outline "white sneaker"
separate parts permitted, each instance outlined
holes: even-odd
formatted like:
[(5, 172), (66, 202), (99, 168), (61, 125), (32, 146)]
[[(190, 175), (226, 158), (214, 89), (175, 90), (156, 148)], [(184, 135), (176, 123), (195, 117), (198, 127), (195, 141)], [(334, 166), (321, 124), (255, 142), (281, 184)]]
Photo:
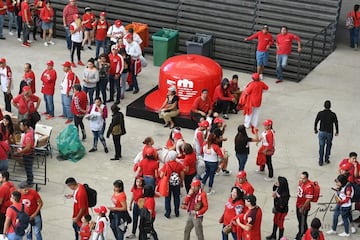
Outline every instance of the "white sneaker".
[(274, 181), (274, 178), (271, 178), (265, 177), (264, 180), (270, 182)]
[(343, 232), (343, 233), (338, 234), (338, 236), (343, 237), (349, 237), (350, 235), (350, 233)]
[(29, 43), (30, 43), (34, 42), (31, 40), (26, 41)]
[(256, 173), (260, 174), (264, 174), (265, 172), (266, 171), (261, 171), (258, 169), (257, 168)]
[(260, 74), (259, 76), (260, 80), (263, 80), (264, 79), (263, 74)]
[(136, 235), (135, 234), (131, 234), (127, 236), (126, 235), (126, 239), (135, 239), (136, 237)]
[(15, 34), (11, 32), (7, 33), (12, 36)]
[(17, 38), (18, 41), (21, 42), (22, 42), (22, 39), (21, 38)]
[(44, 44), (47, 48), (48, 47), (48, 43), (46, 42), (44, 42)]
[(351, 227), (351, 233), (353, 234), (357, 232), (355, 231), (357, 231), (355, 227)]
[(207, 193), (208, 196), (215, 194), (215, 190), (212, 190), (208, 192)]
[(327, 231), (326, 233), (329, 235), (333, 235), (337, 233), (337, 232), (331, 229), (332, 230)]
[(48, 41), (49, 44), (54, 45), (55, 45), (55, 42), (54, 42), (50, 40), (51, 41)]
[(344, 222), (343, 221), (339, 221), (337, 225), (338, 226), (343, 226), (344, 224)]

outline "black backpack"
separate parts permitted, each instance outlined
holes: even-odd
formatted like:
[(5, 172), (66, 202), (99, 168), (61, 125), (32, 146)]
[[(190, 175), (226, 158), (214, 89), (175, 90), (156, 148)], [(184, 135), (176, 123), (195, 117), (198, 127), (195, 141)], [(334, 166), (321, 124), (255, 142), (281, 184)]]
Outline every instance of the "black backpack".
[(16, 223), (14, 227), (14, 230), (17, 236), (23, 236), (28, 232), (30, 224), (30, 217), (24, 210), (24, 204), (22, 204), (22, 207), (20, 212), (17, 208), (13, 207), (15, 206), (10, 206), (10, 208), (14, 210), (16, 213)]
[(349, 187), (350, 186), (352, 187), (354, 192), (352, 197), (351, 200), (353, 202), (360, 202), (360, 185), (355, 183), (349, 183)]
[(91, 188), (88, 184), (85, 184), (83, 185), (87, 193), (88, 205), (89, 208), (91, 208), (95, 206), (96, 206), (97, 202), (97, 192), (96, 190)]
[(152, 219), (151, 214), (148, 209), (144, 208), (139, 208), (140, 223), (139, 228), (143, 231), (147, 233), (150, 233), (153, 229)]

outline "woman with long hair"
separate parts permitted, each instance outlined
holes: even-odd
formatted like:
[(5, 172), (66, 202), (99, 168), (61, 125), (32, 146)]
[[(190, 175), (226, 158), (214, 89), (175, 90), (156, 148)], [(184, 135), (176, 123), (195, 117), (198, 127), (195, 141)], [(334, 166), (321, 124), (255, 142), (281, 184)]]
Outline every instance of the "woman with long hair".
[(245, 166), (248, 158), (249, 152), (250, 154), (249, 142), (258, 142), (259, 140), (258, 131), (256, 128), (255, 133), (255, 138), (252, 138), (248, 137), (245, 126), (242, 124), (238, 126), (238, 131), (236, 136), (235, 137), (235, 150), (236, 156), (238, 160), (239, 166), (239, 171), (245, 170)]
[(14, 129), (12, 120), (10, 116), (8, 115), (4, 115), (2, 122), (1, 120), (0, 130), (3, 136), (3, 141), (8, 141), (8, 143), (15, 143)]
[(196, 169), (196, 160), (197, 162), (196, 154), (194, 151), (192, 146), (188, 143), (187, 142), (184, 146), (184, 153), (185, 153), (183, 161), (184, 169), (184, 175), (185, 175), (184, 179), (184, 183), (187, 194), (188, 193), (191, 187), (191, 183), (194, 178), (195, 177), (197, 172)]
[[(149, 218), (151, 219), (145, 219), (147, 218), (143, 216), (147, 214), (141, 214), (140, 212), (140, 222), (139, 229), (140, 231), (139, 236), (139, 240), (146, 240), (147, 238), (147, 233), (151, 234), (154, 240), (158, 240), (157, 234), (154, 228), (154, 223), (156, 215), (155, 206), (155, 193), (154, 189), (150, 186), (145, 185), (144, 188), (144, 195), (143, 193), (144, 199), (143, 198), (142, 201), (139, 200), (139, 208), (144, 208), (139, 211), (146, 211), (150, 214)], [(142, 203), (143, 206), (140, 206), (141, 204)]]
[(133, 212), (132, 216), (133, 220), (132, 225), (132, 233), (125, 238), (129, 239), (135, 239), (136, 237), (136, 230), (138, 225), (139, 213), (138, 200), (143, 197), (144, 181), (145, 180), (141, 177), (136, 177), (132, 188), (131, 187), (132, 197), (129, 206), (129, 210)]
[(122, 180), (117, 180), (113, 182), (114, 192), (111, 198), (113, 205), (112, 207), (107, 207), (110, 211), (110, 226), (112, 230), (116, 240), (123, 240), (124, 238), (124, 232), (120, 229), (119, 225), (121, 225), (121, 218), (122, 212), (123, 212), (127, 211), (126, 194), (124, 189), (124, 185)]

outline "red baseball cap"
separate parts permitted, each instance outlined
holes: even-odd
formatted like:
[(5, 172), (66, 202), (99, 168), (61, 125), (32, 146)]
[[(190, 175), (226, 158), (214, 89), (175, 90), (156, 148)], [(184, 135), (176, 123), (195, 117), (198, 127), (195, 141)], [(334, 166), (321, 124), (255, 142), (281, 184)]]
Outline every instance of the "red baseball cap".
[(6, 59), (4, 58), (0, 58), (0, 63), (6, 63)]
[(67, 67), (71, 67), (71, 62), (67, 61), (63, 64), (62, 65), (62, 66)]
[(209, 122), (206, 120), (202, 120), (202, 121), (198, 123), (198, 126), (203, 127), (207, 127), (205, 128), (209, 127)]
[(122, 21), (120, 20), (116, 20), (115, 22), (115, 26), (118, 27), (120, 27), (122, 25)]
[(100, 15), (101, 16), (106, 16), (106, 13), (105, 12), (101, 12)]
[(237, 175), (237, 178), (246, 178), (247, 175), (245, 171), (241, 170), (243, 171), (239, 171)]
[(191, 182), (191, 186), (195, 187), (196, 186), (201, 186), (201, 181), (199, 179), (195, 179)]
[(75, 20), (79, 18), (79, 14), (73, 14), (73, 19)]
[(22, 89), (22, 93), (26, 92), (31, 90), (30, 86), (24, 86)]
[(273, 123), (271, 119), (268, 119), (264, 121), (263, 124), (265, 126), (271, 126)]
[(107, 208), (105, 206), (101, 206), (97, 208), (94, 208), (94, 211), (97, 213), (106, 214), (107, 212)]
[(48, 66), (54, 66), (54, 61), (53, 60), (49, 60), (47, 63)]
[(345, 171), (349, 171), (351, 169), (352, 165), (351, 163), (343, 163), (340, 167), (341, 170)]
[(255, 81), (259, 81), (260, 80), (260, 76), (259, 73), (253, 73), (252, 75), (252, 79)]
[(214, 120), (214, 122), (215, 124), (220, 123), (224, 123), (224, 120), (218, 117), (217, 116)]
[(182, 139), (183, 137), (181, 133), (179, 132), (177, 133), (175, 133), (173, 138), (175, 139), (173, 140), (178, 139)]
[(127, 33), (124, 37), (124, 39), (128, 39), (133, 38), (133, 34), (129, 33)]
[(155, 155), (155, 149), (151, 147), (147, 147), (145, 151), (145, 156), (151, 156)]

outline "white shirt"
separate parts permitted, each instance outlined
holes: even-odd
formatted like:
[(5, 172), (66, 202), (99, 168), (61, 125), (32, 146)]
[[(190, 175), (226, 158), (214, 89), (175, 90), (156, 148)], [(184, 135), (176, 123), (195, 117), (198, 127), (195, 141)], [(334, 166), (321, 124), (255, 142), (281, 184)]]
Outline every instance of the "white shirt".
[[(71, 40), (74, 42), (79, 43), (83, 41), (83, 32), (81, 31), (77, 31), (72, 34), (71, 35)], [(75, 28), (73, 29), (77, 29), (78, 28), (76, 22), (74, 22), (70, 24)]]
[[(1, 89), (3, 92), (7, 92), (8, 89), (7, 88), (9, 80), (7, 76), (8, 76), (7, 73), (8, 75), (7, 71), (7, 67), (5, 65), (5, 68), (1, 68), (0, 66), (0, 77)], [(12, 81), (11, 84), (10, 89), (14, 88), (13, 87)]]
[(216, 152), (214, 150), (212, 146), (211, 145), (209, 149), (207, 144), (206, 143), (203, 147), (204, 157), (203, 156), (204, 161), (211, 162), (218, 162), (218, 156)]
[(135, 60), (141, 58), (139, 57), (143, 54), (142, 53), (141, 49), (138, 43), (134, 41), (131, 42), (133, 43), (130, 43), (126, 44), (126, 50), (127, 54), (131, 56), (131, 58)]
[[(63, 81), (62, 81), (60, 86), (61, 88), (61, 94), (65, 94), (66, 96), (67, 92), (68, 85), (68, 81), (67, 77), (68, 73), (66, 72), (64, 76)], [(71, 95), (70, 92), (69, 94)]]
[(112, 25), (108, 30), (107, 35), (110, 35), (115, 37), (111, 37), (110, 40), (115, 43), (116, 43), (118, 39), (123, 37), (126, 33), (126, 31), (124, 27), (124, 26), (117, 27), (114, 25)]
[[(104, 120), (103, 116), (101, 115), (103, 114), (98, 111), (96, 111), (96, 106), (97, 105), (93, 104), (89, 115), (90, 119), (90, 127), (91, 131), (99, 131), (103, 128)], [(103, 103), (100, 107), (103, 110), (105, 106)]]

